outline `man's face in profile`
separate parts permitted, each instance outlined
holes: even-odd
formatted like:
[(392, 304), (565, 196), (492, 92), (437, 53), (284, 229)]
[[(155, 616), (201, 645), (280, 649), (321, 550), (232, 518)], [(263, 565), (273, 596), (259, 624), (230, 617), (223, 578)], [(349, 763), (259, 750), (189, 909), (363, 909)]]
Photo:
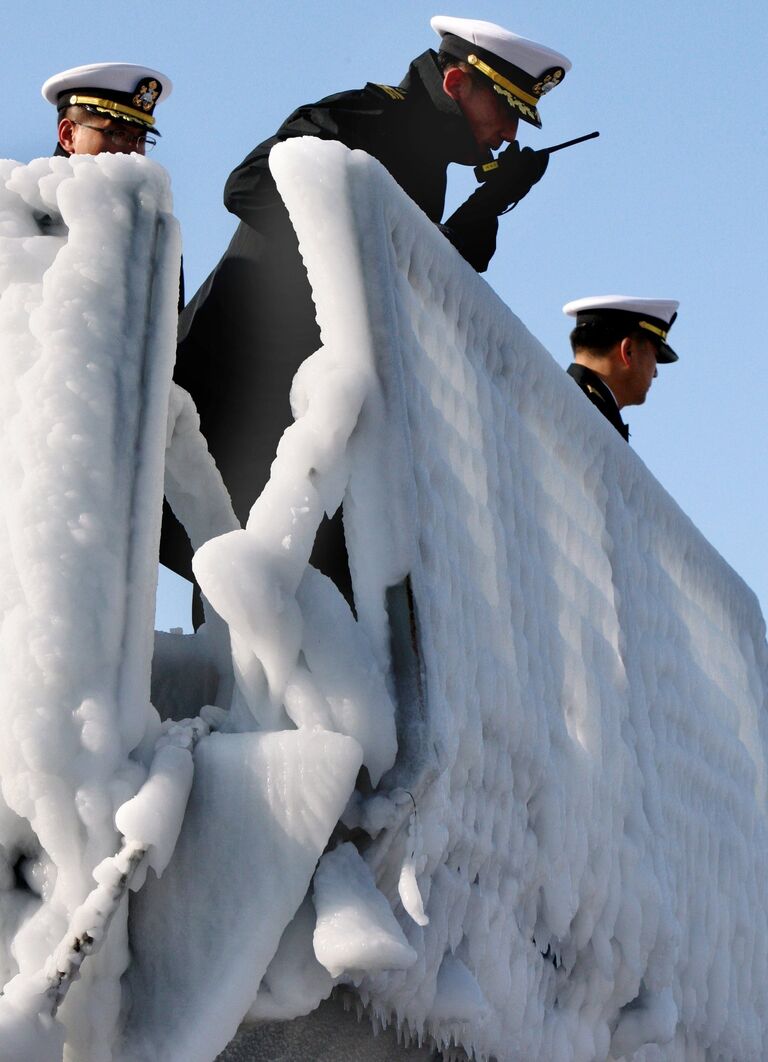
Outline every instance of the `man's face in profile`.
[(654, 378), (658, 375), (657, 364), (658, 345), (653, 339), (642, 336), (633, 337), (631, 367), (626, 381), (630, 392), (626, 405), (639, 405), (644, 403)]
[(449, 68), (445, 75), (443, 85), (445, 92), (455, 100), (461, 109), (478, 148), (478, 158), (484, 158), (490, 150), (498, 150), (504, 142), (511, 142), (516, 140), (519, 118), (502, 96), (495, 92), (490, 84), (486, 85), (467, 71), (457, 68)]
[(498, 150), (504, 142), (511, 142), (516, 139), (518, 127), (518, 118), (505, 100), (490, 87), (481, 84), (470, 76), (470, 89), (459, 103), (478, 147)]

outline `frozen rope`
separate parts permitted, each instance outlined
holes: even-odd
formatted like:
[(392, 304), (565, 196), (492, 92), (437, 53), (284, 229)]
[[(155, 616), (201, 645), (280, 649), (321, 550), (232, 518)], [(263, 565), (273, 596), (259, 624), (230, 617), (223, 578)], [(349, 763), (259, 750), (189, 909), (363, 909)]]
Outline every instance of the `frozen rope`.
[[(98, 951), (106, 936), (111, 921), (130, 887), (141, 888), (148, 867), (153, 866), (159, 875), (170, 860), (180, 830), (192, 781), (192, 754), (198, 741), (210, 732), (210, 725), (201, 718), (181, 721), (168, 721), (156, 743), (148, 776), (138, 793), (117, 811), (116, 822), (123, 835), (123, 845), (115, 855), (104, 860), (93, 870), (96, 886), (74, 912), (65, 935), (40, 970), (30, 975), (18, 975), (7, 985), (0, 999), (0, 1031), (16, 1018), (28, 1022), (31, 1015), (55, 1016), (73, 982), (78, 979), (84, 958)], [(166, 814), (159, 829), (149, 824), (147, 810), (158, 805), (160, 799)]]

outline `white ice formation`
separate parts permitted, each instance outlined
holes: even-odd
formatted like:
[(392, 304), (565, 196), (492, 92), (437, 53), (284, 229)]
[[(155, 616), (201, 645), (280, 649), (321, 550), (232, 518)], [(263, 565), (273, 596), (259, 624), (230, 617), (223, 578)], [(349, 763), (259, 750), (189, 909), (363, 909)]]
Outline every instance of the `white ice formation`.
[[(768, 659), (764, 624), (754, 597), (539, 344), (372, 159), (337, 145), (307, 139), (276, 147), (271, 161), (312, 281), (324, 346), (300, 370), (291, 396), (296, 420), (281, 439), (270, 482), (238, 530), (185, 395), (170, 389), (178, 247), (163, 174), (143, 159), (115, 157), (0, 164), (0, 458), (2, 462), (0, 840), (0, 1059), (42, 1061), (76, 1062), (210, 1062), (248, 1016), (252, 1059), (268, 1058), (259, 1022), (308, 1022), (334, 991), (403, 1034), (463, 1058), (576, 1062), (625, 1058), (641, 1062), (758, 1062), (768, 1041), (768, 943), (766, 782)], [(160, 714), (201, 720), (161, 724), (149, 701), (151, 609), (166, 444), (166, 492), (199, 548), (194, 567), (213, 612), (196, 636), (157, 636), (153, 682)], [(342, 500), (357, 614), (308, 562), (316, 526)], [(58, 954), (100, 936), (57, 1015), (49, 1005)], [(137, 867), (117, 873), (134, 852)]]
[[(96, 159), (39, 159), (27, 166), (0, 162), (0, 462), (2, 469), (0, 572), (0, 791), (0, 933), (4, 994), (0, 1004), (0, 1058), (18, 1041), (17, 1057), (41, 1062), (60, 1031), (34, 1001), (57, 974), (54, 953), (94, 886), (93, 870), (121, 847), (114, 819), (117, 808), (137, 791), (147, 774), (137, 750), (159, 733), (159, 722), (149, 700), (154, 594), (168, 403), (168, 378), (172, 366), (180, 246), (165, 173), (148, 162), (108, 154)], [(69, 1058), (107, 1058), (121, 1005), (119, 979), (128, 962), (124, 903), (99, 953), (89, 959), (61, 1011)], [(33, 1038), (23, 1055), (24, 1027)]]

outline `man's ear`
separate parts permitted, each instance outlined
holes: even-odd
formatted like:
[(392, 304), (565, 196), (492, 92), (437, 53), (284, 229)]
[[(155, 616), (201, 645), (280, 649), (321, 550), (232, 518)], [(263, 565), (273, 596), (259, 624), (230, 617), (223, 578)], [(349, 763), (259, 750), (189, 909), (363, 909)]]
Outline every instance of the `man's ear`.
[(69, 118), (64, 118), (59, 122), (58, 129), (58, 140), (63, 149), (73, 155), (74, 152), (74, 135), (75, 125)]
[(443, 81), (443, 90), (452, 98), (459, 103), (466, 90), (471, 75), (457, 67), (450, 67), (445, 73)]
[(618, 352), (619, 360), (621, 365), (627, 367), (631, 365), (633, 353), (633, 345), (631, 337), (627, 336), (618, 344)]

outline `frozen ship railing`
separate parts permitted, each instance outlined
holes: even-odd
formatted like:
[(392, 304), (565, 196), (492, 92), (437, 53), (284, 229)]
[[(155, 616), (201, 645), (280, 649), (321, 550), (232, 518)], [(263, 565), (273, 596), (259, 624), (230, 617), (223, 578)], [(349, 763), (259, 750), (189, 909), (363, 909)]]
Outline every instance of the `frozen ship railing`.
[[(55, 1054), (65, 1033), (70, 1057), (213, 1059), (244, 1018), (286, 1020), (312, 1010), (335, 986), (405, 1032), (485, 1057), (606, 1058), (656, 1044), (664, 1059), (758, 1057), (766, 1033), (765, 792), (766, 632), (754, 597), (535, 340), (371, 159), (335, 145), (306, 140), (275, 149), (272, 166), (296, 228), (314, 292), (324, 344), (294, 384), (300, 417), (283, 438), (269, 485), (243, 531), (234, 530), (220, 495), (199, 486), (211, 471), (195, 441), (194, 412), (173, 393), (177, 446), (167, 464), (166, 485), (199, 546), (195, 571), (231, 635), (235, 686), (229, 701), (221, 639), (214, 660), (225, 681), (206, 717), (223, 733), (200, 739), (190, 802), (175, 852), (160, 881), (154, 876), (113, 919), (107, 943), (60, 1009), (61, 1025), (32, 1030)], [(153, 594), (174, 335), (178, 242), (163, 174), (145, 160), (107, 157), (3, 165), (0, 184), (0, 303), (3, 499), (2, 752), (4, 909), (13, 928), (3, 959), (8, 979), (34, 971), (92, 887), (91, 870), (119, 847), (114, 814), (143, 784), (159, 724), (149, 702)], [(307, 564), (316, 523), (342, 496), (357, 614)], [(186, 642), (181, 659), (212, 656), (204, 634)], [(333, 381), (346, 392), (342, 425)]]

